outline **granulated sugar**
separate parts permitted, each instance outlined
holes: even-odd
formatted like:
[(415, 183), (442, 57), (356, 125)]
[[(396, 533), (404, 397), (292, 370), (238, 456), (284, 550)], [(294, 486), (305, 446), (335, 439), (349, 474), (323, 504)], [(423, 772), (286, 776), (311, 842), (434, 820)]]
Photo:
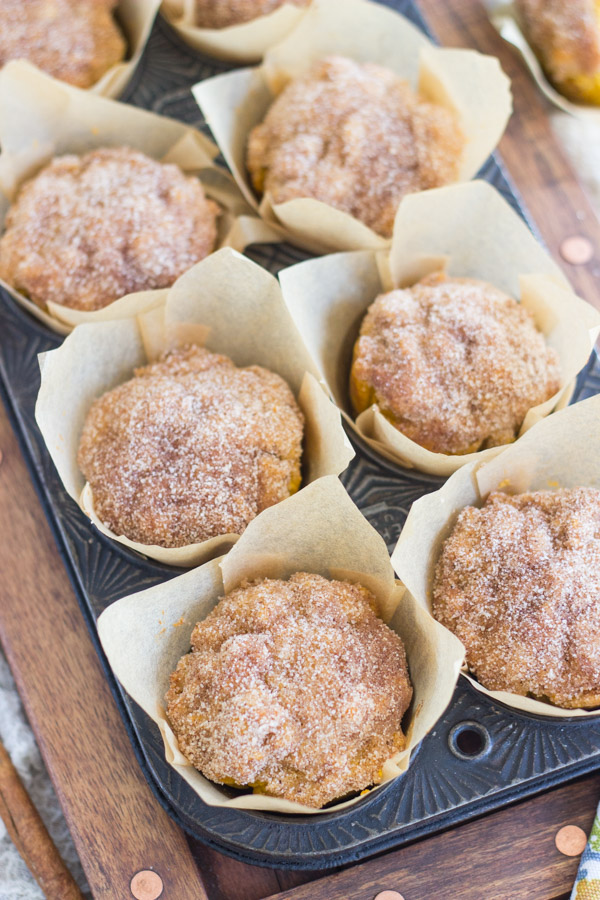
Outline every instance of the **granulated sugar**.
[(293, 3), (300, 6), (306, 5), (309, 0), (196, 0), (195, 7), (195, 23), (200, 27), (217, 29), (247, 22), (259, 17), (270, 13), (282, 6), (284, 2)]
[(136, 371), (136, 377), (96, 400), (87, 417), (79, 447), (78, 464), (92, 488), (96, 514), (112, 531), (142, 543), (174, 548), (228, 533), (241, 534), (249, 522), (262, 510), (285, 498), (299, 486), (303, 417), (287, 384), (277, 375), (257, 366), (238, 370), (228, 358), (197, 347), (190, 347), (167, 354), (161, 361)]
[(185, 756), (210, 779), (224, 784), (250, 785), (265, 793), (318, 807), (338, 797), (381, 781), (381, 766), (406, 743), (400, 725), (412, 695), (402, 640), (373, 613), (374, 597), (360, 585), (328, 580), (314, 574), (298, 573), (288, 581), (268, 580), (243, 585), (222, 599), (210, 615), (196, 626), (192, 635), (192, 652), (180, 660), (167, 697), (169, 719)]
[(400, 201), (405, 194), (446, 184), (456, 179), (464, 141), (456, 116), (448, 110), (419, 99), (408, 85), (389, 70), (373, 64), (359, 64), (343, 57), (329, 57), (319, 63), (306, 75), (293, 81), (278, 97), (269, 110), (264, 122), (251, 132), (248, 147), (248, 168), (258, 192), (269, 192), (275, 202), (280, 203), (299, 197), (311, 197), (353, 215), (383, 236), (391, 236), (394, 219)]
[(375, 402), (396, 427), (414, 441), (436, 453), (464, 453), (508, 443), (515, 438), (528, 410), (550, 398), (561, 386), (557, 353), (547, 346), (530, 313), (510, 297), (485, 282), (468, 279), (448, 278), (439, 272), (408, 288), (380, 295), (371, 306), (362, 324), (352, 369), (352, 397), (358, 413)]
[(484, 686), (492, 690), (506, 690), (547, 700), (564, 707), (600, 706), (600, 490), (582, 487), (509, 496), (500, 492), (491, 494), (482, 509), (464, 508), (437, 564), (433, 593), (435, 617), (458, 636), (467, 648), (467, 664)]
[(23, 186), (7, 217), (5, 234), (0, 241), (0, 276), (41, 306), (50, 301), (83, 310), (98, 309), (128, 293), (167, 287), (189, 268), (212, 251), (216, 240), (216, 204), (206, 199), (201, 183), (194, 177), (187, 177), (176, 165), (164, 165), (129, 148), (98, 149), (83, 156), (59, 157)]
[(0, 68), (9, 61), (15, 59), (26, 59), (50, 75), (82, 88), (88, 88), (95, 84), (107, 70), (122, 60), (127, 50), (126, 42), (111, 14), (117, 0), (23, 0), (0, 0)]

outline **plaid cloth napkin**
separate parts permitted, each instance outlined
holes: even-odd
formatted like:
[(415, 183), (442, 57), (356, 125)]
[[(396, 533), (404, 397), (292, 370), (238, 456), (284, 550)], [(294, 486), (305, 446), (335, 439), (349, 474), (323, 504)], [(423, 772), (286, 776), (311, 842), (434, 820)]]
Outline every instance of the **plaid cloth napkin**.
[(576, 879), (571, 896), (571, 900), (600, 900), (600, 805), (591, 830), (588, 842), (581, 859)]

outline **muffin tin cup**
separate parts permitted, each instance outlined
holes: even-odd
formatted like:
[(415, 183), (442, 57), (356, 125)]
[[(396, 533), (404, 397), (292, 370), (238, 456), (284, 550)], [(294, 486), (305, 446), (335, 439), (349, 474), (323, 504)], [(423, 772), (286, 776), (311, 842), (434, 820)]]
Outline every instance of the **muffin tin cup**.
[[(26, 62), (16, 61), (7, 64), (0, 73), (0, 234), (4, 229), (6, 215), (21, 185), (54, 157), (70, 153), (81, 154), (104, 147), (128, 146), (164, 163), (175, 163), (188, 175), (198, 175), (207, 195), (219, 203), (223, 212), (218, 221), (218, 245), (230, 244), (229, 235), (236, 232), (236, 216), (252, 214), (228, 173), (213, 164), (218, 150), (208, 138), (193, 128), (171, 119), (77, 89), (49, 77)], [(65, 334), (80, 322), (98, 322), (128, 314), (129, 305), (118, 301), (94, 312), (84, 312), (53, 303), (43, 309), (4, 281), (0, 283), (28, 311), (58, 333)]]
[(569, 402), (575, 377), (587, 362), (600, 328), (599, 312), (574, 294), (564, 276), (524, 223), (492, 186), (485, 182), (477, 181), (406, 196), (398, 209), (390, 252), (377, 253), (368, 251), (334, 254), (295, 265), (279, 273), (284, 298), (307, 348), (348, 424), (376, 451), (397, 464), (446, 477), (461, 467), (488, 459), (506, 449), (502, 446), (464, 455), (448, 455), (427, 450), (398, 431), (374, 405), (355, 418), (349, 400), (349, 380), (353, 349), (364, 314), (379, 293), (410, 285), (426, 275), (444, 268), (453, 276), (483, 279), (516, 298), (532, 313), (536, 325), (559, 355), (562, 387), (551, 399), (529, 410), (521, 426), (520, 436), (529, 430), (536, 422)]
[(343, 55), (361, 63), (373, 62), (390, 69), (407, 81), (425, 98), (456, 113), (467, 140), (458, 181), (466, 181), (474, 176), (500, 139), (511, 111), (510, 84), (495, 58), (484, 56), (472, 50), (442, 49), (433, 46), (419, 30), (397, 12), (367, 0), (314, 0), (294, 30), (279, 44), (268, 51), (261, 67), (232, 72), (203, 81), (194, 87), (193, 93), (245, 199), (274, 230), (273, 239), (286, 239), (313, 253), (366, 249), (385, 249), (390, 242), (350, 215), (314, 199), (300, 198), (277, 204), (266, 195), (260, 203), (252, 188), (246, 168), (246, 149), (249, 132), (262, 121), (273, 100), (290, 80), (306, 73), (316, 61), (330, 54)]
[[(466, 506), (481, 507), (491, 491), (515, 494), (533, 491), (585, 486), (600, 489), (600, 459), (597, 448), (600, 437), (600, 396), (596, 395), (560, 411), (540, 422), (518, 441), (492, 460), (481, 463), (472, 463), (454, 474), (441, 489), (414, 502), (392, 556), (394, 569), (418, 604), (428, 611), (432, 612), (432, 590), (435, 566), (441, 553), (443, 543), (452, 531), (459, 513)], [(504, 691), (491, 691), (485, 688), (465, 669), (464, 674), (478, 691), (514, 710), (548, 718), (599, 717), (600, 710), (563, 709), (546, 702)]]
[(306, 8), (287, 1), (269, 14), (259, 16), (251, 21), (221, 28), (201, 28), (195, 24), (195, 0), (164, 0), (161, 11), (171, 26), (185, 42), (196, 50), (209, 56), (235, 63), (251, 63), (260, 61), (268, 49), (282, 40), (298, 23)]
[(205, 618), (224, 593), (228, 593), (246, 581), (265, 578), (286, 579), (296, 572), (310, 572), (329, 578), (362, 584), (376, 596), (379, 614), (404, 641), (414, 696), (402, 723), (408, 745), (384, 764), (382, 785), (396, 778), (408, 769), (411, 753), (444, 712), (453, 693), (465, 651), (461, 643), (413, 601), (394, 576), (384, 541), (363, 517), (335, 476), (318, 480), (293, 497), (269, 509), (251, 523), (233, 549), (225, 556), (161, 585), (119, 600), (102, 613), (98, 621), (98, 633), (111, 667), (125, 689), (160, 728), (167, 760), (208, 806), (302, 814), (333, 813), (361, 801), (363, 794), (320, 810), (276, 797), (238, 792), (210, 782), (184, 758), (164, 714), (164, 698), (169, 685), (169, 676), (190, 646), (190, 636), (196, 622)]
[(239, 539), (237, 534), (228, 534), (183, 547), (171, 548), (142, 544), (116, 534), (102, 523), (95, 510), (91, 486), (85, 482), (77, 463), (77, 453), (84, 422), (94, 400), (133, 376), (134, 369), (156, 359), (163, 351), (194, 342), (231, 357), (237, 366), (260, 365), (279, 374), (289, 384), (305, 416), (302, 466), (304, 482), (309, 484), (325, 475), (341, 473), (355, 455), (341, 425), (340, 415), (317, 380), (315, 370), (284, 305), (277, 280), (266, 271), (230, 249), (222, 249), (191, 269), (168, 290), (134, 295), (126, 299), (131, 317), (119, 320), (77, 326), (58, 349), (40, 356), (41, 385), (36, 406), (36, 420), (65, 488), (102, 533), (129, 548), (171, 566), (196, 566), (227, 551)]

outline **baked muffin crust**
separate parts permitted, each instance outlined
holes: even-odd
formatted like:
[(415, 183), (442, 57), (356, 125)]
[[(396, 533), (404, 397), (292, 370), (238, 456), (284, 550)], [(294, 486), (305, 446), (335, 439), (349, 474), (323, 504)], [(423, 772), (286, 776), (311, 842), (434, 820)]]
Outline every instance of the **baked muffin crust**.
[(528, 40), (543, 66), (549, 78), (563, 94), (577, 102), (600, 103), (600, 2), (594, 0), (516, 0), (516, 9)]
[(254, 128), (249, 137), (247, 163), (254, 187), (259, 193), (268, 192), (276, 204), (300, 197), (312, 197), (352, 215), (384, 237), (391, 236), (398, 206), (404, 194), (439, 186), (457, 180), (464, 139), (457, 117), (449, 110), (417, 98), (408, 84), (389, 70), (374, 64), (360, 64), (341, 56), (331, 56), (317, 63), (306, 75), (291, 82), (273, 102), (263, 123)]
[(244, 23), (273, 12), (285, 3), (292, 3), (299, 6), (305, 6), (309, 0), (196, 0), (195, 15), (196, 24), (200, 27), (217, 29)]
[(380, 781), (382, 765), (406, 744), (400, 725), (412, 695), (402, 640), (374, 614), (374, 596), (361, 585), (329, 580), (315, 574), (297, 573), (287, 581), (269, 579), (248, 583), (226, 595), (204, 621), (197, 624), (191, 637), (192, 651), (179, 661), (167, 697), (167, 715), (183, 753), (208, 778), (219, 783), (253, 787), (260, 792), (316, 807)]
[(409, 287), (380, 295), (369, 308), (361, 326), (359, 339), (356, 343), (350, 381), (350, 396), (357, 415), (376, 402), (384, 416), (401, 432), (428, 450), (441, 453), (461, 454), (509, 443), (515, 438), (528, 410), (550, 398), (560, 387), (558, 356), (536, 329), (531, 314), (509, 296), (481, 280), (450, 277), (438, 272)]
[(52, 76), (82, 88), (92, 87), (111, 67), (123, 60), (127, 49), (125, 40), (112, 15), (117, 0), (0, 0), (0, 67), (12, 59), (24, 58)]
[(217, 206), (206, 198), (198, 178), (186, 176), (176, 165), (160, 163), (135, 150), (122, 147), (95, 150), (81, 157), (70, 155), (56, 158), (33, 178), (23, 184), (6, 218), (6, 232), (0, 240), (0, 277), (41, 306), (51, 302), (86, 311), (100, 309), (127, 293), (168, 287), (184, 272), (211, 252), (215, 246)]
[(181, 547), (227, 533), (241, 534), (249, 522), (262, 510), (284, 499), (299, 488), (303, 417), (287, 384), (277, 375), (257, 365), (238, 370), (229, 358), (192, 345), (166, 354), (157, 362), (136, 370), (134, 378), (100, 397), (92, 406), (85, 421), (78, 452), (78, 464), (91, 487), (97, 516), (111, 531), (138, 542), (166, 547)]
[(565, 708), (600, 706), (600, 490), (581, 487), (551, 491), (540, 491), (513, 496), (493, 492), (481, 509), (470, 507), (463, 509), (437, 563), (433, 591), (433, 615), (465, 644), (467, 665), (485, 688), (535, 697)]

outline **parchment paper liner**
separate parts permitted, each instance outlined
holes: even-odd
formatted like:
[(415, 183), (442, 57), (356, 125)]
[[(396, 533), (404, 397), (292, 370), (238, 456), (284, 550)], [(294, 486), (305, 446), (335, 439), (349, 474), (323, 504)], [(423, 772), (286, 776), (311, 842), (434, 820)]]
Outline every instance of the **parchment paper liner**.
[(373, 405), (354, 421), (348, 390), (353, 346), (366, 310), (380, 292), (410, 285), (428, 273), (446, 267), (451, 275), (484, 279), (517, 298), (533, 313), (536, 324), (559, 354), (562, 374), (561, 390), (551, 399), (529, 411), (522, 425), (521, 434), (554, 409), (568, 403), (572, 390), (572, 381), (587, 361), (600, 328), (600, 313), (574, 294), (558, 267), (533, 237), (526, 225), (490, 184), (480, 181), (410, 195), (403, 200), (398, 211), (390, 253), (358, 252), (332, 255), (300, 263), (279, 273), (284, 298), (297, 326), (334, 399), (346, 420), (371, 447), (392, 461), (433, 474), (448, 475), (460, 467), (498, 454), (503, 446), (460, 456), (430, 452), (400, 433)]
[(497, 144), (511, 112), (511, 98), (508, 80), (501, 70), (497, 59), (470, 50), (442, 49), (433, 46), (420, 31), (400, 14), (384, 6), (364, 0), (314, 0), (289, 36), (268, 52), (261, 68), (240, 70), (203, 81), (192, 89), (196, 99), (244, 196), (266, 221), (281, 228), (284, 237), (312, 252), (319, 253), (341, 250), (378, 249), (389, 247), (390, 242), (350, 215), (321, 202), (307, 198), (274, 205), (266, 194), (259, 206), (245, 167), (246, 142), (251, 129), (262, 121), (273, 99), (289, 80), (306, 72), (315, 61), (335, 52), (362, 62), (375, 62), (392, 70), (412, 84), (425, 97), (458, 113), (467, 141), (458, 181), (466, 181), (473, 177)]
[(539, 61), (522, 30), (514, 4), (505, 0), (483, 0), (484, 5), (488, 12), (490, 20), (503, 39), (514, 47), (520, 54), (536, 84), (548, 101), (563, 111), (580, 118), (590, 118), (600, 122), (600, 108), (591, 105), (579, 104), (570, 101), (556, 90), (547, 78)]
[(310, 483), (324, 475), (341, 473), (355, 455), (341, 425), (340, 414), (315, 378), (316, 371), (284, 305), (276, 278), (231, 249), (220, 250), (189, 270), (167, 291), (141, 293), (128, 298), (132, 318), (77, 326), (59, 349), (40, 355), (41, 385), (36, 406), (36, 420), (67, 492), (105, 535), (158, 561), (177, 566), (194, 566), (227, 551), (239, 537), (231, 533), (180, 548), (165, 548), (131, 541), (110, 531), (95, 515), (92, 493), (77, 465), (77, 452), (84, 421), (94, 399), (133, 376), (133, 369), (155, 359), (163, 350), (191, 342), (204, 345), (210, 350), (227, 354), (240, 367), (258, 363), (281, 375), (292, 389), (306, 418), (303, 457), (304, 483)]
[(128, 47), (126, 57), (124, 61), (113, 66), (88, 90), (102, 96), (114, 98), (122, 93), (133, 75), (142, 55), (160, 5), (160, 0), (119, 0), (114, 12), (116, 20), (126, 38)]
[[(244, 793), (231, 798), (231, 792), (205, 779), (182, 755), (164, 714), (164, 696), (177, 661), (189, 650), (191, 632), (196, 622), (206, 617), (222, 593), (231, 591), (244, 580), (267, 577), (287, 579), (297, 571), (313, 572), (330, 578), (360, 582), (378, 597), (381, 617), (403, 638), (415, 695), (403, 724), (408, 733), (407, 749), (391, 758), (384, 766), (384, 783), (398, 776), (408, 768), (411, 752), (444, 712), (452, 696), (464, 654), (464, 646), (416, 603), (394, 577), (384, 542), (355, 506), (336, 477), (330, 476), (313, 483), (297, 495), (268, 510), (250, 524), (234, 548), (221, 561), (216, 560), (154, 588), (129, 596), (111, 605), (98, 619), (99, 635), (110, 664), (126, 690), (159, 727), (165, 744), (166, 758), (205, 803), (214, 806), (314, 814), (320, 810), (276, 798)], [(328, 807), (323, 813), (346, 808), (360, 797)]]
[(305, 7), (286, 2), (269, 14), (260, 16), (248, 22), (219, 29), (201, 28), (195, 25), (195, 0), (164, 0), (161, 11), (169, 23), (185, 42), (198, 51), (217, 58), (240, 63), (249, 63), (261, 60), (268, 48), (282, 40), (294, 27), (305, 12)]
[[(175, 163), (188, 174), (198, 174), (207, 194), (217, 201), (224, 211), (219, 223), (219, 243), (228, 243), (228, 231), (235, 231), (235, 215), (242, 214), (249, 218), (250, 211), (228, 173), (215, 167), (213, 160), (218, 151), (215, 145), (197, 130), (168, 118), (79, 90), (49, 77), (25, 61), (9, 62), (0, 72), (0, 230), (4, 231), (4, 223), (10, 205), (21, 183), (32, 176), (54, 156), (69, 153), (81, 154), (100, 147), (127, 145), (163, 162)], [(114, 302), (98, 312), (85, 313), (52, 303), (44, 310), (0, 279), (0, 284), (27, 310), (55, 331), (65, 335), (78, 322), (102, 321), (122, 313)]]
[[(530, 491), (585, 486), (600, 488), (600, 456), (597, 451), (600, 440), (600, 395), (566, 408), (543, 420), (501, 454), (482, 464), (472, 463), (458, 471), (437, 491), (419, 499), (413, 504), (392, 556), (394, 569), (418, 604), (430, 612), (432, 607), (431, 595), (435, 565), (440, 554), (443, 542), (452, 530), (460, 510), (468, 505), (480, 507), (491, 491), (499, 490), (512, 494)], [(502, 691), (489, 691), (465, 671), (464, 674), (479, 691), (518, 710), (550, 717), (599, 716), (600, 709), (594, 711), (562, 709), (549, 703)]]

